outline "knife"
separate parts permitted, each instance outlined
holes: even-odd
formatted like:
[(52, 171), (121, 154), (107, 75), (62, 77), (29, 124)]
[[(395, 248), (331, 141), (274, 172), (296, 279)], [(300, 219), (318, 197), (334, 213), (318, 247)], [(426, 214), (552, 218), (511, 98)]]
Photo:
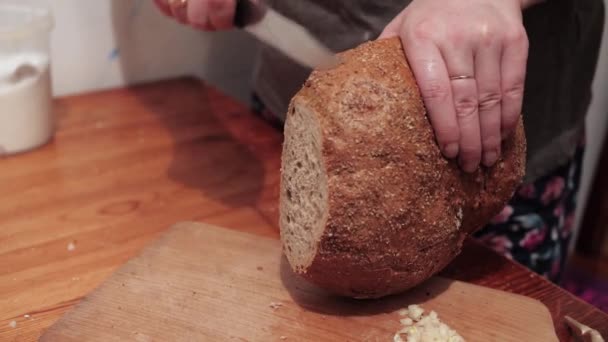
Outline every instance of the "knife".
[(234, 25), (239, 28), (243, 29), (251, 34), (261, 41), (273, 47), (303, 66), (313, 69), (325, 69), (333, 67), (338, 64), (338, 58), (331, 50), (312, 36), (308, 30), (269, 7), (261, 0), (257, 1), (247, 0), (237, 0), (234, 19)]
[(603, 338), (598, 331), (587, 326), (575, 320), (569, 316), (565, 316), (566, 325), (567, 325), (573, 335), (576, 337), (577, 341), (592, 342), (604, 342)]

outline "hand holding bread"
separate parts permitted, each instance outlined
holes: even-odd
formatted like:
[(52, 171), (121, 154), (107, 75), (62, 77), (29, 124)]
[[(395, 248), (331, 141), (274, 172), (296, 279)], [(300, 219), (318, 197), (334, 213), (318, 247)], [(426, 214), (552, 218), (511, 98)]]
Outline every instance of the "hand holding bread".
[(405, 52), (420, 89), (437, 140), (444, 155), (449, 158), (457, 157), (463, 170), (473, 173), (480, 165), (493, 166), (501, 154), (501, 140), (514, 130), (521, 112), (528, 50), (528, 41), (522, 21), (522, 9), (539, 0), (475, 0), (469, 1), (413, 0), (385, 29), (380, 38), (399, 36), (403, 42)]

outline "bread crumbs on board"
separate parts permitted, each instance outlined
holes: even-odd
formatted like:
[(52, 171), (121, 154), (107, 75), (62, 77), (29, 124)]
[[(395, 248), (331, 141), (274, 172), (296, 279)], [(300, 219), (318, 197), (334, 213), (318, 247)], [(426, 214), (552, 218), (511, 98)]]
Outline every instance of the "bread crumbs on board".
[(399, 315), (408, 317), (399, 320), (403, 327), (394, 335), (393, 342), (463, 342), (465, 341), (459, 334), (444, 323), (440, 321), (436, 311), (431, 311), (428, 315), (424, 315), (424, 311), (419, 305), (409, 305), (407, 309), (400, 310)]
[(283, 306), (283, 304), (278, 302), (271, 302), (269, 305), (269, 307), (273, 309), (274, 310), (275, 310)]

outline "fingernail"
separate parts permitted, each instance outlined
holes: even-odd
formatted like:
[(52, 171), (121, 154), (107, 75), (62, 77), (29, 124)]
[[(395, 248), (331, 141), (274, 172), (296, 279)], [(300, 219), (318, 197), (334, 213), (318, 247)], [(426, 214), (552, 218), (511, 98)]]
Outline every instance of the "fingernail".
[(493, 165), (496, 161), (498, 157), (498, 155), (497, 151), (493, 150), (495, 151), (491, 151), (484, 153), (483, 160), (483, 164), (487, 167), (489, 167)]
[(459, 151), (459, 147), (457, 143), (447, 143), (449, 144), (445, 144), (444, 147), (443, 152), (444, 150), (444, 155), (448, 158), (453, 158), (457, 156)]

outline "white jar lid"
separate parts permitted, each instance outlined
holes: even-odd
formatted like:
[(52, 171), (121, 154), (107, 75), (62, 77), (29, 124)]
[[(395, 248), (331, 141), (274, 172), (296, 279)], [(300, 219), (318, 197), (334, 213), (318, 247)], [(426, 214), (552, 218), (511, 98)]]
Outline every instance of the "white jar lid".
[(2, 0), (0, 3), (0, 40), (7, 39), (11, 40), (25, 37), (33, 34), (37, 34), (49, 32), (53, 28), (54, 24), (53, 17), (49, 5), (43, 1), (21, 0)]

